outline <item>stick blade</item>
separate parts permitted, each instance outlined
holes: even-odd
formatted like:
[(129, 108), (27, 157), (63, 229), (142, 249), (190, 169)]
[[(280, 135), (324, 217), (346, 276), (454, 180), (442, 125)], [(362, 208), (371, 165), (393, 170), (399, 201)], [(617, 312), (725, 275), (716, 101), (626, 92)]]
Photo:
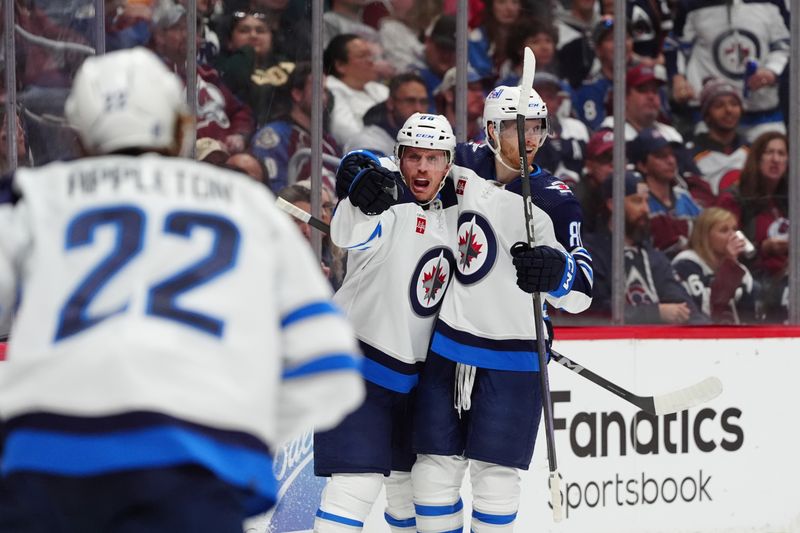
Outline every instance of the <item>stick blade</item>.
[(696, 384), (674, 392), (659, 396), (653, 398), (655, 414), (661, 415), (679, 412), (699, 405), (707, 402), (715, 398), (720, 395), (723, 389), (721, 381), (715, 377), (710, 377)]
[(524, 117), (523, 104), (527, 107), (528, 99), (531, 93), (533, 81), (535, 75), (536, 63), (534, 52), (528, 47), (524, 47), (523, 66), (523, 71), (520, 83), (520, 102), (517, 109), (517, 115), (522, 114)]

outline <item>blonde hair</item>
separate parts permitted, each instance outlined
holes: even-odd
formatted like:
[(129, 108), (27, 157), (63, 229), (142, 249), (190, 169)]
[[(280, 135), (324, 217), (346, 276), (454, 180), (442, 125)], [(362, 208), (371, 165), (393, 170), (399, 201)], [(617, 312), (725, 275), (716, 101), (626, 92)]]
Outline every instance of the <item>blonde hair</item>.
[(703, 210), (695, 220), (689, 240), (689, 247), (693, 250), (710, 266), (714, 265), (717, 261), (711, 249), (709, 238), (710, 232), (715, 225), (728, 221), (732, 221), (736, 225), (736, 218), (733, 213), (725, 209), (717, 207), (710, 207)]

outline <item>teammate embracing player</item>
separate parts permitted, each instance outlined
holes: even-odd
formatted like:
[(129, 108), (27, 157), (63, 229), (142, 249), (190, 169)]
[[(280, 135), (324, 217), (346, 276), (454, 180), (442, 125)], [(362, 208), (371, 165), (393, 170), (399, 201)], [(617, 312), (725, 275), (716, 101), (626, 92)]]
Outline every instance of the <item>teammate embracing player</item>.
[(426, 362), (418, 384), (415, 414), (414, 449), (420, 454), (412, 470), (418, 532), (460, 532), (464, 526), (459, 491), (466, 468), (470, 464), (473, 501), (471, 528), (472, 533), (512, 531), (518, 508), (520, 492), (518, 470), (529, 468), (542, 409), (532, 297), (527, 293), (540, 292), (547, 303), (573, 313), (584, 311), (591, 302), (592, 270), (590, 257), (581, 244), (580, 229), (582, 217), (579, 205), (568, 186), (531, 162), (548, 134), (547, 108), (533, 89), (525, 111), (525, 143), (534, 208), (533, 213), (536, 247), (527, 246), (521, 191), (518, 140), (515, 120), (520, 96), (520, 87), (497, 86), (487, 97), (483, 114), (487, 145), (458, 145), (451, 175), (455, 183), (459, 210), (455, 280), (444, 298)]
[(398, 131), (394, 162), (363, 151), (350, 152), (343, 160), (337, 173), (337, 193), (341, 200), (332, 219), (331, 236), (335, 245), (349, 249), (346, 278), (334, 299), (354, 325), (365, 359), (363, 371), (368, 393), (363, 405), (333, 430), (315, 435), (315, 474), (332, 477), (325, 487), (315, 523), (316, 533), (360, 531), (384, 483), (388, 501), (385, 517), (393, 533), (416, 532), (410, 473), (416, 457), (411, 448), (412, 400), (420, 366), (426, 355), (435, 317), (455, 270), (454, 243), (457, 216), (455, 190), (449, 177), (456, 143), (450, 124), (443, 116), (414, 113)]

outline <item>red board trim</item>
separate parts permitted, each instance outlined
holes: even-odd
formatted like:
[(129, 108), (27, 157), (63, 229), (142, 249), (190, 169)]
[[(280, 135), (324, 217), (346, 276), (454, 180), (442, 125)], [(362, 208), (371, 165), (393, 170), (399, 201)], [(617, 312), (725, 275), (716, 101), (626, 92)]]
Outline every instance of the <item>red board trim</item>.
[(601, 340), (624, 339), (735, 339), (790, 338), (795, 337), (800, 338), (800, 326), (773, 326), (628, 326), (570, 327), (555, 327), (555, 340)]

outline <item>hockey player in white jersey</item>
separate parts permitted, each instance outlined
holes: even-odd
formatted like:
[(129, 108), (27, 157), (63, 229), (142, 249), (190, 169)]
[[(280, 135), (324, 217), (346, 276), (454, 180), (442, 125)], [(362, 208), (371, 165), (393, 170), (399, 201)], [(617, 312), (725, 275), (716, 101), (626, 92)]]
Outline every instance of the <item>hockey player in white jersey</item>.
[(315, 526), (316, 533), (359, 532), (384, 483), (388, 502), (385, 517), (393, 533), (416, 532), (410, 477), (410, 470), (416, 457), (411, 448), (411, 402), (420, 366), (426, 355), (435, 317), (455, 270), (453, 247), (455, 241), (456, 201), (452, 182), (448, 177), (456, 142), (450, 125), (443, 116), (414, 113), (398, 132), (394, 160), (378, 159), (367, 152), (352, 152), (344, 158), (337, 174), (337, 189), (341, 200), (332, 219), (331, 234), (334, 244), (349, 249), (347, 274), (334, 299), (354, 325), (365, 358), (363, 369), (368, 394), (362, 406), (333, 430), (315, 435), (315, 473), (331, 478), (324, 491)]
[(463, 517), (459, 488), (469, 463), (473, 500), (470, 530), (474, 533), (512, 531), (518, 508), (520, 492), (518, 470), (529, 468), (542, 409), (532, 292), (541, 292), (544, 302), (572, 313), (584, 311), (591, 303), (592, 263), (580, 240), (581, 210), (569, 187), (531, 162), (548, 133), (547, 108), (533, 89), (527, 105), (525, 138), (532, 193), (535, 248), (528, 247), (521, 189), (516, 119), (520, 88), (499, 86), (487, 96), (484, 113), (487, 145), (458, 145), (452, 173), (459, 203), (458, 248), (456, 255), (456, 279), (444, 299), (418, 389), (415, 413), (414, 450), (420, 454), (412, 470), (418, 531), (422, 533), (462, 531)]
[(306, 244), (292, 222), (274, 206), (274, 197), (262, 186), (238, 174), (176, 156), (186, 119), (182, 84), (154, 54), (140, 47), (87, 59), (78, 72), (66, 106), (66, 118), (76, 127), (89, 158), (17, 171), (0, 212), (0, 304), (5, 313), (16, 305), (7, 295), (21, 293), (0, 384), (0, 416), (5, 426), (2, 471), (7, 492), (0, 504), (1, 532), (174, 532), (241, 533), (244, 517), (268, 509), (276, 499), (277, 484), (272, 473), (272, 452), (284, 441), (310, 428), (332, 427), (362, 402), (364, 388), (358, 370), (361, 361), (351, 328), (330, 299), (330, 290)]

